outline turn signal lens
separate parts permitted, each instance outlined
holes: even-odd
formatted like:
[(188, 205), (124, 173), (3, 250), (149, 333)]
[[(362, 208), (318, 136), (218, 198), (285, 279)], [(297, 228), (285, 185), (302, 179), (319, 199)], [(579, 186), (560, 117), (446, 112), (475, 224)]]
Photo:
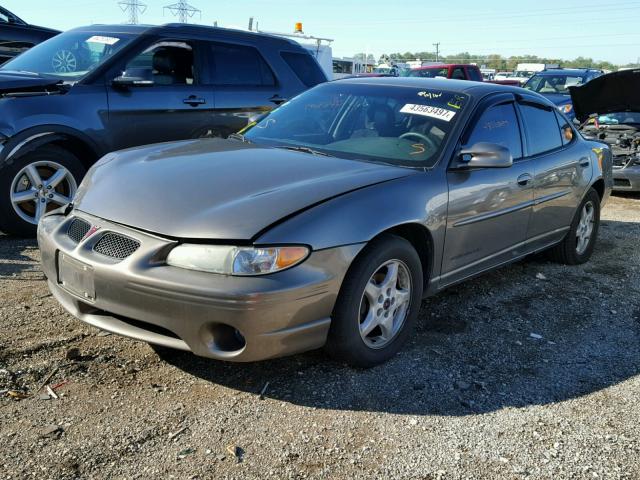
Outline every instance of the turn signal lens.
[(304, 259), (308, 254), (308, 249), (305, 247), (285, 247), (279, 249), (278, 255), (276, 261), (276, 266), (280, 269), (284, 269), (296, 264)]
[(570, 113), (573, 109), (573, 105), (571, 104), (566, 104), (560, 107), (559, 107), (561, 111), (565, 113), (566, 114)]

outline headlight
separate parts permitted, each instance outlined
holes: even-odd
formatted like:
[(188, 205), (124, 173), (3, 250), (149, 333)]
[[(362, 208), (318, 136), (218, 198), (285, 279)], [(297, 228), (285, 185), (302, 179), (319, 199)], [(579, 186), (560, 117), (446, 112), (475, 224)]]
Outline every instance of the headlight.
[(242, 247), (190, 244), (182, 244), (171, 250), (167, 258), (167, 265), (188, 269), (220, 274), (244, 276), (269, 274), (289, 268), (305, 260), (310, 252), (309, 248), (302, 246), (263, 247)]
[(558, 107), (558, 109), (566, 114), (570, 113), (573, 109), (573, 105), (571, 104), (566, 104)]

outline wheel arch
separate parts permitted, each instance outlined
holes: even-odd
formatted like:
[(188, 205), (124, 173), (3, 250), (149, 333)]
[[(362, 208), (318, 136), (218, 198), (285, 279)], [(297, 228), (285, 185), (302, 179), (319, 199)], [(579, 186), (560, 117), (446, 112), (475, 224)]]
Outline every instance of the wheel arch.
[(591, 186), (598, 194), (601, 202), (603, 200), (605, 193), (605, 184), (604, 179), (600, 178), (594, 182)]

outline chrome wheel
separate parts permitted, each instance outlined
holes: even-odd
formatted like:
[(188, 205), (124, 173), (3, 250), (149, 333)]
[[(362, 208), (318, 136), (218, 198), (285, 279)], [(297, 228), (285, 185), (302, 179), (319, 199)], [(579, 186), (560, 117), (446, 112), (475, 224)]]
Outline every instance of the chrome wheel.
[(579, 223), (576, 230), (576, 251), (580, 256), (587, 250), (593, 233), (595, 222), (595, 208), (593, 203), (590, 201), (583, 206)]
[(58, 163), (50, 161), (39, 161), (30, 164), (21, 169), (15, 177), (12, 183), (10, 193), (11, 204), (20, 218), (32, 224), (37, 224), (44, 213), (70, 203), (77, 188), (76, 182), (70, 171)]
[(77, 60), (75, 55), (71, 51), (67, 50), (61, 49), (54, 54), (52, 58), (52, 66), (55, 72), (61, 73), (65, 73), (74, 72), (77, 70)]
[(412, 290), (411, 279), (407, 266), (401, 260), (391, 260), (378, 267), (367, 283), (360, 303), (359, 328), (361, 338), (368, 347), (376, 349), (386, 346), (401, 331), (409, 311)]

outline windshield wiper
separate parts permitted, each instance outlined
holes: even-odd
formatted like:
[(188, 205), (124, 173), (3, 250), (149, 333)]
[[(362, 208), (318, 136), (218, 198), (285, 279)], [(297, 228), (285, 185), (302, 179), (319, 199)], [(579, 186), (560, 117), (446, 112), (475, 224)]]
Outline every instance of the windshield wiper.
[(329, 157), (333, 157), (333, 155), (307, 147), (303, 146), (295, 146), (279, 145), (274, 148), (279, 148), (306, 153), (312, 154), (313, 155), (317, 155)]
[(253, 142), (246, 138), (243, 134), (239, 133), (233, 133), (229, 135), (228, 135), (227, 139), (235, 140), (240, 141), (244, 143), (253, 143)]

